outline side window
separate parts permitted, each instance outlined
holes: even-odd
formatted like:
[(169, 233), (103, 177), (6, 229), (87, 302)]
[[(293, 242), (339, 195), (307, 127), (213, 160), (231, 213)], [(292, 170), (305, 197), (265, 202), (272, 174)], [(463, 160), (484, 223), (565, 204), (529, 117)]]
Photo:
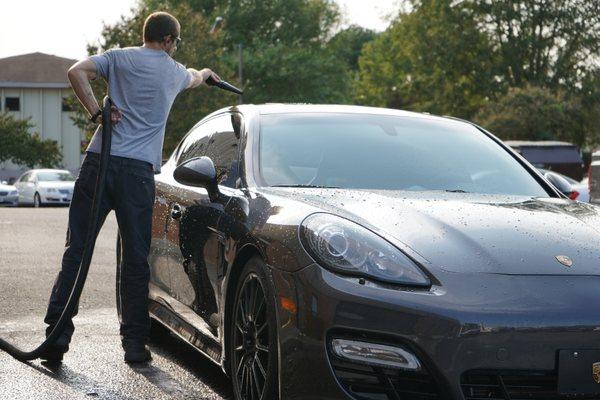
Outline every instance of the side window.
[(178, 165), (192, 158), (196, 157), (205, 156), (211, 134), (215, 131), (216, 127), (215, 118), (207, 121), (198, 126), (191, 132), (187, 136), (182, 144), (177, 161), (177, 165)]
[(23, 183), (28, 181), (29, 177), (32, 174), (30, 173), (24, 173), (26, 174), (22, 175), (18, 181), (18, 182)]
[(217, 174), (218, 184), (234, 188), (239, 177), (238, 172), (239, 140), (234, 131), (231, 114), (227, 114), (218, 117), (214, 120), (216, 124), (215, 130), (210, 139), (206, 156), (210, 157), (214, 163)]

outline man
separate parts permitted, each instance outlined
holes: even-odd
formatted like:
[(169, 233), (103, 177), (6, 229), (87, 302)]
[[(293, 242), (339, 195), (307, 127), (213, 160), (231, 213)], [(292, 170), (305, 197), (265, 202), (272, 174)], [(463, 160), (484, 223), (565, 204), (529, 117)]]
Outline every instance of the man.
[[(111, 209), (115, 211), (122, 243), (121, 281), (120, 292), (122, 303), (120, 330), (126, 363), (148, 362), (152, 358), (146, 345), (149, 336), (150, 322), (148, 307), (149, 266), (147, 260), (150, 248), (152, 215), (155, 192), (154, 176), (160, 169), (166, 120), (176, 95), (183, 90), (204, 84), (210, 76), (217, 82), (221, 79), (209, 69), (188, 69), (171, 58), (180, 42), (180, 24), (171, 14), (156, 11), (146, 19), (143, 29), (144, 46), (109, 50), (101, 55), (92, 56), (73, 65), (68, 72), (68, 77), (77, 97), (90, 115), (90, 120), (96, 123), (113, 123), (113, 131), (111, 153), (106, 178), (105, 192), (100, 204), (100, 227)], [(95, 182), (99, 167), (99, 154), (101, 150), (101, 127), (98, 127), (89, 145), (76, 182), (70, 208), (66, 245), (62, 261), (62, 268), (53, 287), (45, 320), (48, 335), (58, 320), (67, 301), (79, 267), (87, 230), (91, 226), (89, 219)], [(110, 122), (101, 121), (101, 109), (92, 91), (90, 81), (99, 77), (104, 78), (108, 84), (108, 93), (114, 103)], [(60, 339), (41, 358), (52, 362), (60, 362), (68, 348), (74, 328), (71, 319)]]

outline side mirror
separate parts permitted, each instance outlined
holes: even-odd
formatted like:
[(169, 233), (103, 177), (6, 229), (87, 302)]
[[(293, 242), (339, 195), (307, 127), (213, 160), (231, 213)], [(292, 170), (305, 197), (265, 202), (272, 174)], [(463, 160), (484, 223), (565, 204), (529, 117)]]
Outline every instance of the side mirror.
[(220, 194), (218, 188), (216, 169), (212, 160), (208, 157), (194, 157), (180, 164), (175, 170), (173, 175), (175, 180), (179, 183), (189, 186), (206, 188), (208, 192), (210, 200), (214, 202), (218, 199)]
[(573, 192), (572, 185), (565, 179), (559, 175), (551, 172), (546, 172), (544, 175), (545, 178), (562, 193), (568, 197), (570, 197)]

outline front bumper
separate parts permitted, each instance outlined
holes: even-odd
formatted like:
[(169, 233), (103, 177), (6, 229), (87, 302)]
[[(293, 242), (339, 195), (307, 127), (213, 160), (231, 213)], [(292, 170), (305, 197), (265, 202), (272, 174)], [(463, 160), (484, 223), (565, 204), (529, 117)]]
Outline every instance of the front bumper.
[(70, 204), (72, 196), (72, 193), (67, 193), (53, 192), (51, 193), (45, 193), (41, 194), (41, 200), (43, 204)]
[(0, 205), (17, 206), (18, 204), (18, 195), (8, 195), (4, 196), (0, 196)]
[(343, 399), (352, 398), (337, 380), (333, 372), (327, 346), (331, 337), (336, 335), (397, 344), (409, 349), (418, 355), (438, 387), (441, 399), (465, 399), (461, 382), (468, 383), (473, 371), (543, 371), (551, 376), (556, 376), (558, 350), (563, 349), (600, 349), (600, 313), (596, 307), (600, 302), (600, 277), (580, 276), (515, 276), (484, 274), (435, 274), (444, 285), (425, 291), (411, 291), (362, 285), (355, 280), (341, 277), (314, 264), (296, 273), (286, 273), (273, 268), (274, 284), (279, 295), (295, 299), (298, 305), (296, 316), (280, 307), (278, 313), (279, 325), (281, 397), (288, 399)]

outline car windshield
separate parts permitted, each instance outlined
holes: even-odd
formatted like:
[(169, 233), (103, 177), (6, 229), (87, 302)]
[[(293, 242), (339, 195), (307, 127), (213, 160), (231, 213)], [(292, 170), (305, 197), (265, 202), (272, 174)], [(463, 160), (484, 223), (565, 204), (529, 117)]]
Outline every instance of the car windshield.
[(46, 172), (38, 172), (37, 175), (38, 181), (42, 182), (57, 181), (63, 181), (70, 182), (76, 179), (68, 172), (56, 171), (58, 172), (51, 171)]
[(263, 183), (269, 186), (329, 187), (359, 189), (424, 191), (433, 190), (493, 194), (523, 195), (534, 197), (548, 197), (547, 193), (531, 174), (506, 151), (485, 134), (473, 126), (459, 121), (429, 118), (381, 115), (326, 113), (298, 113), (294, 114), (269, 114), (261, 116), (259, 155), (260, 173)]

